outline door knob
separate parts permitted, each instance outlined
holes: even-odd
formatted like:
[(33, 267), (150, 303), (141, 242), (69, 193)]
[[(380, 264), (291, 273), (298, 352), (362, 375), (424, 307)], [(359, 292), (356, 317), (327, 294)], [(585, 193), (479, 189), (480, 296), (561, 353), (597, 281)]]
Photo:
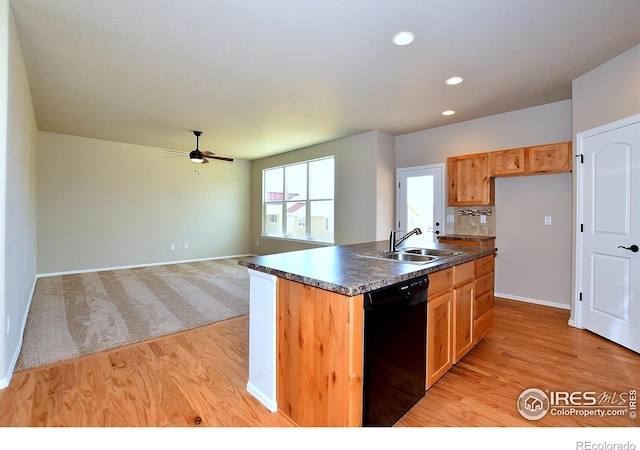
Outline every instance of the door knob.
[(634, 244), (628, 247), (622, 246), (618, 246), (618, 248), (623, 248), (621, 249), (629, 250), (633, 252), (638, 252), (639, 250), (639, 246)]

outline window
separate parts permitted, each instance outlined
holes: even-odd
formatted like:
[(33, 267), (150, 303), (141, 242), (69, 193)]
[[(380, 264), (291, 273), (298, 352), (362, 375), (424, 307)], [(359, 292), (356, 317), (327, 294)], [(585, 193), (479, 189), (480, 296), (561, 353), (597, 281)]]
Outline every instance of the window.
[(334, 243), (334, 158), (333, 156), (263, 170), (263, 200), (262, 227), (264, 236), (317, 241)]

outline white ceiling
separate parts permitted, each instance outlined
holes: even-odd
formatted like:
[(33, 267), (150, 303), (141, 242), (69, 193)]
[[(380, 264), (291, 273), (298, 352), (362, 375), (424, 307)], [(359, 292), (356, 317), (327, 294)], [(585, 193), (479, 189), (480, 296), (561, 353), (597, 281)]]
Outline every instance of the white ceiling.
[[(196, 146), (192, 130), (201, 130), (200, 149), (235, 158), (254, 159), (374, 129), (397, 135), (571, 98), (571, 81), (640, 42), (640, 0), (11, 0), (26, 64), (39, 130), (179, 150), (191, 150)], [(403, 48), (391, 44), (391, 36), (404, 29), (416, 33), (416, 42)], [(464, 76), (464, 83), (454, 87), (443, 84), (452, 75)], [(450, 108), (458, 113), (446, 118), (441, 112)]]

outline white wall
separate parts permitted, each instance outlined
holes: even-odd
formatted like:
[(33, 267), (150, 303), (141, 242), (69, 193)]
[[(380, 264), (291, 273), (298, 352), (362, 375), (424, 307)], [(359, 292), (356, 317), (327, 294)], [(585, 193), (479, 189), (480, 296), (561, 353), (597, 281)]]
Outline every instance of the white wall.
[(381, 240), (387, 237), (394, 220), (394, 181), (393, 136), (377, 131), (371, 131), (254, 161), (251, 170), (252, 183), (251, 190), (252, 206), (251, 249), (253, 254), (267, 254), (313, 248), (314, 244), (287, 240), (261, 237), (262, 192), (262, 169), (333, 155), (335, 156), (335, 244), (340, 245)]
[(573, 130), (575, 134), (640, 113), (640, 45), (638, 45), (574, 80), (572, 84), (573, 112)]
[[(194, 173), (194, 164), (184, 160), (165, 158), (162, 149), (45, 132), (38, 132), (38, 272), (42, 274), (159, 263), (245, 254), (249, 253), (249, 206), (250, 162), (236, 159), (233, 163), (215, 162), (198, 166), (199, 174)], [(170, 243), (175, 243), (175, 250), (170, 250)], [(186, 242), (188, 250), (182, 249)]]
[[(571, 280), (571, 204), (572, 190), (570, 174), (563, 174), (503, 179), (496, 180), (496, 243), (499, 252), (496, 261), (496, 295), (565, 307), (569, 308)], [(468, 154), (571, 140), (571, 100), (554, 103), (404, 135), (396, 137), (396, 164), (398, 168), (446, 162), (448, 156)], [(545, 215), (552, 215), (552, 226), (541, 227)], [(452, 224), (447, 224), (446, 233), (453, 233)], [(554, 255), (543, 259), (542, 255)], [(533, 248), (528, 243), (536, 244)]]
[[(638, 45), (574, 80), (572, 84), (574, 148), (575, 148), (575, 137), (578, 133), (632, 116), (640, 113), (640, 45)], [(577, 245), (578, 234), (574, 233), (573, 248)], [(577, 178), (574, 171), (573, 184), (577, 187)], [(571, 320), (574, 320), (575, 309), (572, 308)], [(576, 197), (572, 208), (577, 211)], [(573, 291), (572, 298), (575, 302), (576, 295)], [(575, 257), (571, 263), (575, 269)]]
[(24, 62), (15, 23), (7, 1), (3, 0), (0, 4), (0, 30), (4, 30), (0, 39), (0, 107), (2, 111), (0, 119), (0, 196), (0, 235), (2, 258), (0, 265), (0, 287), (2, 294), (0, 301), (0, 388), (7, 386), (19, 354), (23, 329), (26, 319), (36, 276), (34, 260), (36, 253), (36, 124)]

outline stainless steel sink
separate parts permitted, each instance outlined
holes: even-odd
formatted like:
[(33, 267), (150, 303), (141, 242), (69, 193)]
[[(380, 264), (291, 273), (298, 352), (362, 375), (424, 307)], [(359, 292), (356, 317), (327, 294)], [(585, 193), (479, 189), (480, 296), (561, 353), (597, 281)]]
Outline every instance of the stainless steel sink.
[(419, 264), (423, 264), (463, 254), (462, 252), (443, 250), (419, 248), (409, 248), (405, 249), (401, 249), (394, 252), (386, 251), (380, 251), (361, 254), (357, 256), (376, 259)]

